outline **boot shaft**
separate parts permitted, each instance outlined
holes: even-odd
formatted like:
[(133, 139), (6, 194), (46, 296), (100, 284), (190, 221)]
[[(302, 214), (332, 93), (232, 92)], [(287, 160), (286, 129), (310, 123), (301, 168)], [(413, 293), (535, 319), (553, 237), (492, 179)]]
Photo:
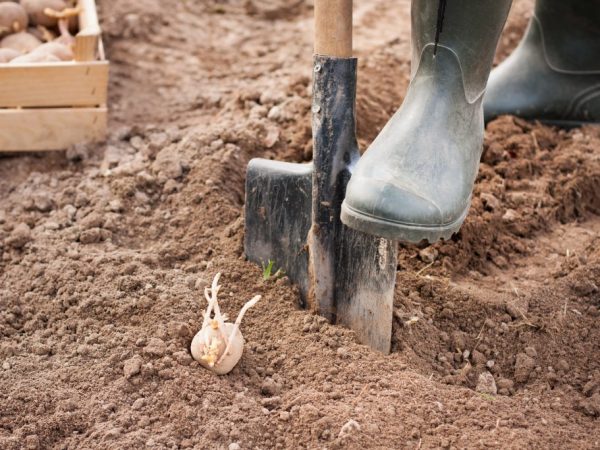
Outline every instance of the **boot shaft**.
[(468, 101), (473, 102), (483, 93), (492, 64), (498, 40), (508, 14), (512, 0), (413, 0), (411, 12), (412, 22), (412, 44), (413, 50), (412, 77), (416, 74), (419, 65), (426, 61), (422, 58), (434, 58), (432, 51), (425, 51), (430, 47), (444, 48), (451, 51), (457, 56), (462, 70), (465, 93)]
[(600, 0), (537, 0), (533, 20), (537, 20), (542, 32), (544, 49), (548, 62), (554, 69), (562, 71), (585, 72), (600, 72)]

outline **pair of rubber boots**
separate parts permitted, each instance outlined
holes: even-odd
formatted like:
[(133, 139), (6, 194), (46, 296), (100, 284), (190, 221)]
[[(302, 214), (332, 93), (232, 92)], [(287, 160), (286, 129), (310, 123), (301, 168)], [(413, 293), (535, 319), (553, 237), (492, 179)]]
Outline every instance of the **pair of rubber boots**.
[(576, 126), (600, 121), (600, 0), (538, 0), (524, 38), (512, 55), (490, 73), (497, 43), (511, 5), (511, 0), (412, 0), (412, 42), (413, 50), (412, 79), (404, 102), (357, 164), (347, 188), (341, 216), (342, 222), (354, 229), (393, 240), (416, 242), (426, 239), (431, 243), (441, 238), (447, 239), (460, 228), (468, 212), (483, 146), (484, 123), (502, 114), (510, 114), (561, 126)]

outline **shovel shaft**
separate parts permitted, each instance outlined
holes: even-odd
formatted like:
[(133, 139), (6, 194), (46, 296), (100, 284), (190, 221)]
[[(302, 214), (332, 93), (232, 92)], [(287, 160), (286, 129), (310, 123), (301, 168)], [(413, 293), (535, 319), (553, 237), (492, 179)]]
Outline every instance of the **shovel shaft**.
[(314, 4), (315, 12), (315, 54), (325, 56), (329, 56), (343, 58), (350, 58), (352, 55), (352, 0), (315, 0)]

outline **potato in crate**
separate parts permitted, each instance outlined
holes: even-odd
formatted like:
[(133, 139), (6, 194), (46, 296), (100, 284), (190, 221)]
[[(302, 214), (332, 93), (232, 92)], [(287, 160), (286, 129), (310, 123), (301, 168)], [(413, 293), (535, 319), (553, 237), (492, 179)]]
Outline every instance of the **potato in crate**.
[(102, 141), (106, 135), (107, 112), (106, 106), (109, 65), (104, 56), (96, 8), (94, 0), (79, 0), (75, 3), (64, 0), (22, 0), (18, 2), (0, 1), (0, 151), (21, 151), (60, 150), (79, 143)]

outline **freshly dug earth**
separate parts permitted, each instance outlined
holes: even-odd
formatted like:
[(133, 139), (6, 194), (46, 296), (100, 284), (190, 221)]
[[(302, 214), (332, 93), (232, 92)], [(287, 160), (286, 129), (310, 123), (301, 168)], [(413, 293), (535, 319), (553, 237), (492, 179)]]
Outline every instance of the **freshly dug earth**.
[[(252, 156), (304, 162), (310, 159), (311, 4), (301, 0), (207, 0), (203, 2), (108, 0), (99, 1), (108, 54), (112, 62), (110, 135), (106, 145), (74, 147), (65, 152), (5, 156), (0, 161), (0, 449), (104, 449), (437, 448), (600, 448), (600, 129), (592, 127), (564, 131), (506, 116), (489, 124), (471, 212), (461, 232), (451, 240), (430, 246), (400, 246), (395, 304), (393, 353), (385, 357), (357, 343), (352, 332), (329, 324), (298, 308), (298, 291), (283, 278), (263, 281), (261, 268), (245, 261), (243, 253), (244, 168)], [(360, 62), (358, 103), (360, 143), (365, 148), (402, 100), (409, 78), (409, 2), (405, 0), (356, 0), (356, 47)], [(242, 360), (230, 375), (218, 378), (198, 365), (189, 355), (189, 343), (201, 324), (202, 291), (217, 271), (223, 272), (222, 307), (233, 318), (246, 300), (259, 293), (264, 297), (247, 315), (241, 329), (248, 343)], [(499, 62), (516, 46), (531, 13), (531, 1), (517, 1), (497, 52)]]

